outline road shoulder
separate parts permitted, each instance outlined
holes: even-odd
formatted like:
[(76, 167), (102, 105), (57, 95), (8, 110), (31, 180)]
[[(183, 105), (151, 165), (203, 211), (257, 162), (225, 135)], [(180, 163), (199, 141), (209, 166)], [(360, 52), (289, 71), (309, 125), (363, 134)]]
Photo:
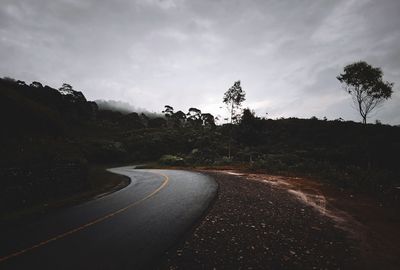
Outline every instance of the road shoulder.
[[(213, 177), (219, 183), (219, 192), (213, 206), (205, 217), (193, 231), (174, 248), (167, 252), (157, 269), (310, 269), (373, 269), (379, 263), (389, 269), (396, 269), (399, 262), (395, 260), (396, 254), (396, 249), (392, 250), (391, 260), (383, 261), (387, 256), (370, 257), (362, 250), (365, 246), (359, 235), (354, 234), (350, 229), (358, 229), (358, 221), (341, 222), (340, 218), (352, 218), (342, 211), (332, 208), (339, 205), (331, 205), (330, 199), (318, 200), (308, 202), (296, 191), (310, 189), (310, 183), (300, 189), (298, 185), (290, 188), (276, 184), (280, 178), (265, 175), (261, 176), (237, 173), (203, 172)], [(311, 189), (324, 190), (311, 185)], [(297, 178), (297, 182), (306, 183)]]

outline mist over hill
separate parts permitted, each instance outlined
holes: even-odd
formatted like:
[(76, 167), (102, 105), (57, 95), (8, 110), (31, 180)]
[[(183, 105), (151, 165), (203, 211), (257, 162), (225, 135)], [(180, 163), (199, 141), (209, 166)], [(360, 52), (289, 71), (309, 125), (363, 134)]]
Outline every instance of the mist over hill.
[(155, 112), (151, 112), (144, 108), (142, 108), (134, 106), (127, 102), (115, 100), (104, 100), (98, 99), (100, 100), (94, 100), (94, 101), (98, 106), (100, 110), (108, 110), (117, 112), (121, 112), (123, 114), (127, 114), (135, 112), (139, 114), (141, 114), (142, 113), (151, 118), (159, 117), (163, 117), (163, 115)]

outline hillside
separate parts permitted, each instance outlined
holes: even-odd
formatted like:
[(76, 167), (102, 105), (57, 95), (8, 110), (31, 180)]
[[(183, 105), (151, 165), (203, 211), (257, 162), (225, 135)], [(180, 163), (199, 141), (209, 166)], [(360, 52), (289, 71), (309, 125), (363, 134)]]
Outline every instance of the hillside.
[[(244, 110), (241, 120), (237, 125), (215, 125), (213, 116), (194, 108), (186, 114), (180, 111), (161, 117), (99, 109), (95, 102), (87, 101), (83, 93), (67, 87), (67, 91), (61, 91), (35, 82), (29, 85), (20, 81), (0, 79), (0, 103), (2, 130), (0, 137), (2, 141), (0, 167), (2, 211), (24, 207), (29, 204), (76, 193), (88, 188), (87, 175), (89, 167), (94, 164), (131, 163), (160, 160), (165, 165), (222, 167), (233, 166), (252, 171), (265, 171), (270, 173), (309, 176), (340, 187), (365, 192), (386, 200), (399, 202), (398, 188), (400, 184), (400, 169), (397, 165), (397, 156), (400, 151), (400, 127), (371, 124), (365, 125), (353, 122), (290, 118), (273, 120), (256, 117), (250, 110)], [(231, 149), (231, 158), (227, 158)]]

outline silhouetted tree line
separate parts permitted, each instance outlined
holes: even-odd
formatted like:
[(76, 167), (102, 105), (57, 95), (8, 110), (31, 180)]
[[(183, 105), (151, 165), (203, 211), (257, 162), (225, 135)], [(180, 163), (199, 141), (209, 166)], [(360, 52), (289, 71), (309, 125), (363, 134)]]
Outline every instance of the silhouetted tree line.
[(165, 105), (164, 110), (161, 112), (164, 113), (166, 120), (166, 126), (171, 128), (192, 127), (192, 128), (205, 127), (211, 128), (215, 127), (215, 119), (213, 115), (209, 113), (202, 113), (201, 110), (193, 107), (189, 108), (188, 112), (186, 114), (180, 110), (175, 113), (173, 107), (169, 105)]
[(17, 81), (9, 79), (3, 79), (0, 81), (1, 93), (1, 117), (3, 125), (8, 128), (4, 128), (2, 135), (16, 135), (21, 136), (30, 135), (30, 133), (42, 133), (61, 134), (64, 130), (68, 128), (68, 124), (81, 122), (95, 119), (98, 109), (96, 103), (87, 101), (82, 92), (76, 91), (69, 85), (65, 84), (60, 88), (66, 91), (68, 86), (68, 91), (63, 94), (58, 90), (45, 86), (38, 82), (32, 82), (29, 86), (22, 81)]

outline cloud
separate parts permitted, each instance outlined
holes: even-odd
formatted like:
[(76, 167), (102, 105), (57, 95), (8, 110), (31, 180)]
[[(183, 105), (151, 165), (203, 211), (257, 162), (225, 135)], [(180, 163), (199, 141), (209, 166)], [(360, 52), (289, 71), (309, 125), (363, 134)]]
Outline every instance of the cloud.
[[(239, 78), (247, 95), (246, 106), (251, 106), (262, 115), (266, 112), (276, 117), (285, 116), (307, 117), (311, 115), (358, 120), (358, 115), (349, 105), (350, 97), (346, 97), (335, 77), (345, 65), (358, 60), (365, 60), (374, 66), (381, 66), (387, 80), (395, 82), (395, 90), (399, 92), (400, 78), (400, 21), (398, 17), (400, 10), (400, 2), (396, 0), (373, 1), (363, 0), (320, 1), (304, 0), (295, 2), (287, 0), (253, 1), (222, 0), (218, 1), (152, 0), (83, 1), (73, 0), (52, 1), (48, 0), (22, 1), (3, 0), (0, 15), (0, 74), (28, 81), (36, 80), (57, 87), (66, 82), (83, 91), (89, 99), (121, 100), (154, 111), (161, 111), (166, 103), (183, 110), (190, 107), (195, 107), (221, 115), (222, 95)], [(396, 95), (378, 113), (376, 117), (386, 123), (399, 124), (400, 101)]]

